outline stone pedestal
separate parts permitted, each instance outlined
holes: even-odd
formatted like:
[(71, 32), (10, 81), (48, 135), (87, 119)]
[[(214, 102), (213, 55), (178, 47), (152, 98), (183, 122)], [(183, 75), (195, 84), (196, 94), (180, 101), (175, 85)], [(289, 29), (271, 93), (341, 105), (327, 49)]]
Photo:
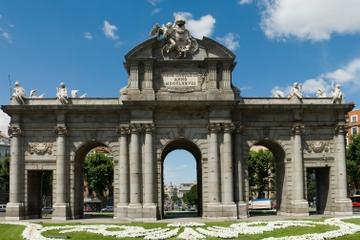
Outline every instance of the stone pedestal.
[(147, 203), (143, 205), (143, 216), (142, 216), (144, 220), (156, 220), (157, 218), (157, 208), (155, 204)]
[(69, 219), (70, 214), (69, 213), (69, 204), (67, 203), (55, 203), (53, 207), (54, 209), (53, 213), (52, 214), (52, 219), (55, 220), (65, 220)]
[(6, 206), (6, 220), (23, 220), (24, 218), (24, 204), (22, 203), (16, 203), (8, 202)]
[(309, 216), (309, 209), (308, 202), (305, 200), (294, 200), (290, 203), (292, 203), (291, 214), (293, 216)]
[(114, 218), (118, 220), (127, 220), (128, 218), (128, 204), (126, 203), (119, 203), (118, 205), (117, 203), (116, 210), (116, 214), (115, 212)]
[(237, 207), (237, 211), (239, 220), (240, 219), (249, 217), (248, 216), (248, 204), (246, 202), (242, 201), (243, 202), (238, 202)]
[(128, 205), (127, 212), (128, 218), (132, 220), (142, 220), (143, 218), (143, 209), (141, 204), (139, 203), (131, 203)]
[(220, 217), (218, 216), (222, 216), (222, 205), (219, 203), (205, 203), (203, 206), (203, 218), (208, 219), (216, 219)]

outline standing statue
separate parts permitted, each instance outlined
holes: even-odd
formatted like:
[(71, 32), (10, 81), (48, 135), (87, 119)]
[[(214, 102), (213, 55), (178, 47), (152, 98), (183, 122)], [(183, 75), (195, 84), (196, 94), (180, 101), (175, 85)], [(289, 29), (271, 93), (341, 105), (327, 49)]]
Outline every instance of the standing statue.
[(59, 88), (55, 88), (57, 89), (57, 95), (56, 93), (57, 99), (63, 104), (68, 104), (69, 102), (68, 96), (67, 94), (67, 90), (65, 84), (62, 82), (61, 81)]
[(300, 100), (302, 100), (303, 96), (301, 90), (301, 85), (299, 83), (295, 82), (288, 97), (289, 99), (293, 97), (297, 97)]
[(14, 86), (12, 97), (20, 104), (25, 104), (25, 99), (26, 97), (24, 88), (20, 86), (20, 84), (17, 80), (15, 83), (15, 88)]
[(341, 104), (343, 99), (343, 94), (340, 88), (340, 84), (336, 84), (335, 87), (332, 92), (333, 93), (332, 96), (333, 103), (337, 103)]
[(178, 16), (174, 24), (169, 22), (165, 25), (160, 26), (159, 24), (154, 25), (150, 33), (151, 36), (155, 36), (159, 39), (163, 38), (165, 40), (165, 44), (161, 50), (163, 56), (168, 56), (172, 51), (176, 52), (175, 58), (182, 58), (187, 57), (187, 53), (194, 54), (198, 49), (198, 44), (195, 38), (192, 37), (190, 33), (185, 27), (186, 21)]
[(318, 89), (316, 93), (316, 97), (321, 98), (325, 98), (326, 96), (326, 94), (322, 88), (318, 88)]

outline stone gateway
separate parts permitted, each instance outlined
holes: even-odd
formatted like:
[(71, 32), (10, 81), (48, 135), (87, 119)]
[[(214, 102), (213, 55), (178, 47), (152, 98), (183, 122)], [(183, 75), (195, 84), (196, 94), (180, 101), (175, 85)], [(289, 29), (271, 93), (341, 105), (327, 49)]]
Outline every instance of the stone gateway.
[(295, 215), (309, 215), (306, 182), (307, 169), (316, 169), (318, 212), (333, 215), (352, 215), (351, 202), (347, 196), (345, 153), (345, 114), (353, 108), (353, 104), (345, 104), (330, 97), (308, 98), (302, 97), (298, 88), (291, 97), (267, 98), (249, 98), (240, 96), (240, 91), (232, 84), (232, 72), (235, 66), (235, 57), (232, 52), (220, 44), (208, 38), (194, 39), (185, 28), (183, 20), (177, 20), (173, 25), (155, 26), (152, 32), (155, 36), (132, 49), (125, 57), (125, 67), (128, 74), (128, 83), (117, 98), (88, 98), (68, 97), (65, 84), (60, 85), (57, 98), (39, 98), (13, 97), (10, 105), (2, 106), (3, 110), (12, 117), (9, 132), (11, 139), (10, 185), (10, 198), (5, 216), (10, 219), (37, 218), (41, 216), (41, 197), (39, 183), (42, 171), (50, 171), (53, 176), (53, 219), (74, 219), (83, 217), (83, 165), (86, 154), (96, 146), (108, 146), (114, 162), (114, 218), (135, 220), (148, 219), (161, 219), (163, 215), (163, 163), (167, 154), (176, 149), (186, 149), (196, 158), (198, 190), (200, 199), (199, 210), (200, 217), (232, 219), (247, 217), (249, 194), (247, 160), (250, 148), (256, 145), (263, 145), (271, 151), (275, 158), (276, 184), (276, 206), (278, 214)]

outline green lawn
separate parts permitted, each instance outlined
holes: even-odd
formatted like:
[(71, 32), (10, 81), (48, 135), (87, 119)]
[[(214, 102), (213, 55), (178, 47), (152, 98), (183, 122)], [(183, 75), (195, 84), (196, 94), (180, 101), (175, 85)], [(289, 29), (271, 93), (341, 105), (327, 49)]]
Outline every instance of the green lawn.
[[(270, 232), (266, 232), (260, 235), (240, 235), (238, 239), (246, 239), (253, 240), (260, 239), (268, 237), (279, 237), (293, 235), (300, 235), (308, 233), (319, 233), (336, 229), (336, 227), (327, 225), (318, 225), (315, 227), (291, 227), (284, 229), (280, 229)], [(62, 236), (72, 240), (97, 240), (101, 239), (108, 240), (113, 240), (118, 239), (113, 237), (106, 237), (99, 235), (90, 233), (78, 232), (62, 234), (59, 234), (59, 231), (55, 230), (53, 231), (48, 231), (43, 235), (50, 237)], [(0, 240), (22, 240), (21, 234), (24, 228), (25, 227), (20, 226), (10, 225), (0, 225)], [(167, 223), (129, 223), (123, 225), (141, 226), (147, 228), (166, 227)], [(207, 226), (220, 226), (227, 227), (234, 222), (209, 222)], [(338, 238), (338, 240), (360, 240), (360, 233), (352, 235)], [(360, 226), (360, 219), (350, 219), (345, 221), (350, 223), (359, 224)], [(77, 225), (80, 223), (74, 223), (70, 224), (43, 224), (44, 226), (65, 225)], [(128, 239), (135, 239), (133, 238), (125, 238)], [(111, 225), (117, 225), (116, 223)], [(208, 238), (211, 239), (216, 239), (214, 238)]]
[(21, 240), (23, 239), (21, 235), (25, 227), (21, 226), (11, 225), (4, 225), (0, 224), (0, 240)]

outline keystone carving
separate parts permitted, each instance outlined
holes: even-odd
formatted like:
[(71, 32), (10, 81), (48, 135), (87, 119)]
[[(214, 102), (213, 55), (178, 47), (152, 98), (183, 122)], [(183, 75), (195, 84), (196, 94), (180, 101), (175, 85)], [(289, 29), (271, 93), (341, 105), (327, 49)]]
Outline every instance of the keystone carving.
[(30, 154), (35, 154), (39, 155), (52, 154), (53, 143), (29, 143), (29, 150)]
[(305, 147), (308, 153), (321, 153), (326, 152), (326, 153), (330, 151), (330, 146), (329, 142), (323, 141), (315, 141), (313, 142), (306, 142)]

